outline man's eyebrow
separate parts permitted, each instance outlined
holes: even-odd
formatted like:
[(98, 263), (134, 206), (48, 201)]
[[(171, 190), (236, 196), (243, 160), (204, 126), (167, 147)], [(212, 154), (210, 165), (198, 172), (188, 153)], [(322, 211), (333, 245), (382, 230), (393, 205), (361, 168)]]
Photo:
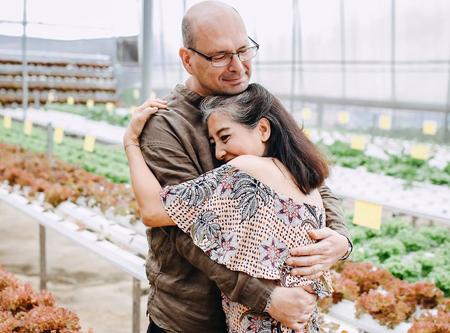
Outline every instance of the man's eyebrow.
[[(208, 54), (215, 55), (220, 54), (231, 53), (231, 51), (229, 50), (212, 50), (208, 51)], [(246, 48), (250, 46), (248, 42), (244, 45), (240, 46), (237, 50), (242, 50), (240, 49)]]

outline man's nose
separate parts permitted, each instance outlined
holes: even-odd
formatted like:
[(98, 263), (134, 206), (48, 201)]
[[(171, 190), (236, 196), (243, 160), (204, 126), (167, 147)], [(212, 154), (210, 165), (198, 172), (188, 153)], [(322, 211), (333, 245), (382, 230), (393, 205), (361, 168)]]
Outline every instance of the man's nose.
[(233, 54), (232, 57), (231, 61), (229, 65), (229, 70), (232, 71), (237, 72), (241, 72), (244, 66), (243, 65), (241, 60), (239, 59), (238, 54)]

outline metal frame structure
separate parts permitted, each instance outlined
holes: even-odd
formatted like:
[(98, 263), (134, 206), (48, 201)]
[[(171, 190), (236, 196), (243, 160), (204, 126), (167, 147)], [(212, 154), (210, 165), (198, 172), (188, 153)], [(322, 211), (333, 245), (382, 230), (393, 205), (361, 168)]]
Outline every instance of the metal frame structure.
[[(392, 110), (403, 109), (407, 105), (411, 110), (444, 112), (444, 136), (445, 140), (449, 139), (450, 88), (450, 53), (448, 61), (435, 60), (419, 61), (400, 61), (396, 59), (396, 0), (391, 0), (390, 7), (390, 61), (354, 61), (346, 59), (345, 10), (345, 0), (339, 0), (341, 60), (331, 61), (316, 60), (312, 61), (304, 60), (302, 56), (302, 31), (300, 10), (301, 0), (292, 0), (292, 60), (280, 62), (276, 61), (265, 62), (257, 61), (259, 66), (269, 65), (290, 65), (292, 71), (290, 87), (290, 102), (292, 111), (295, 101), (303, 101), (307, 102), (318, 99), (333, 99), (337, 105), (344, 106), (357, 104), (359, 106), (377, 107), (382, 108), (389, 106)], [(402, 64), (448, 64), (447, 101), (442, 107), (437, 105), (428, 110), (429, 104), (398, 101), (396, 87), (396, 66)], [(365, 100), (348, 99), (346, 90), (348, 66), (353, 64), (364, 64), (368, 65), (383, 64), (389, 65), (390, 73), (390, 86), (391, 96), (389, 101), (367, 101), (368, 105), (361, 105)], [(316, 96), (306, 96), (303, 92), (303, 71), (306, 64), (328, 65), (333, 64), (340, 65), (341, 77), (341, 99)], [(142, 102), (149, 98), (152, 87), (151, 76), (153, 66), (170, 66), (170, 63), (158, 64), (152, 64), (152, 47), (154, 43), (153, 28), (154, 5), (153, 0), (142, 0), (141, 61), (142, 71), (140, 100)], [(26, 111), (28, 107), (27, 60), (27, 38), (26, 34), (27, 18), (27, 0), (23, 0), (23, 12), (22, 61), (23, 65), (22, 84), (23, 97), (22, 108)], [(186, 0), (179, 1), (184, 12), (186, 9)], [(164, 48), (164, 35), (160, 35), (160, 47)], [(183, 71), (182, 66), (178, 63), (179, 70)], [(297, 92), (297, 81), (301, 92)], [(162, 48), (161, 52), (166, 52)]]
[(148, 282), (145, 272), (144, 264), (144, 260), (131, 253), (124, 250), (106, 240), (99, 240), (96, 234), (86, 230), (82, 230), (74, 223), (64, 220), (59, 216), (51, 212), (45, 211), (43, 207), (28, 202), (27, 199), (17, 194), (12, 194), (1, 188), (0, 189), (0, 200), (21, 211), (35, 220), (39, 223), (39, 260), (40, 286), (41, 290), (46, 289), (47, 279), (46, 228), (50, 228), (62, 235), (72, 240), (76, 243), (99, 255), (123, 271), (132, 276), (132, 333), (140, 333), (140, 303), (141, 291), (140, 282)]

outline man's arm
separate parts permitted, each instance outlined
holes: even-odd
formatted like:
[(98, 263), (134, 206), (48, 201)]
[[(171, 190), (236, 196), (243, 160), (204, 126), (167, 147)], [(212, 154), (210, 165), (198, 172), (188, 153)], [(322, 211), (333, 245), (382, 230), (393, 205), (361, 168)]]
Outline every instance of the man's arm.
[(346, 226), (346, 224), (341, 201), (325, 184), (318, 189), (322, 198), (324, 207), (326, 212), (326, 226), (344, 236), (351, 242), (351, 236)]
[(292, 257), (287, 260), (287, 264), (297, 268), (292, 270), (292, 274), (311, 279), (317, 278), (321, 275), (323, 271), (330, 269), (338, 260), (346, 259), (350, 254), (352, 249), (351, 236), (346, 226), (343, 212), (340, 201), (331, 191), (327, 186), (323, 185), (319, 190), (321, 195), (326, 213), (326, 220), (327, 228), (309, 231), (309, 235), (312, 239), (317, 240), (317, 243), (292, 249), (290, 253)]

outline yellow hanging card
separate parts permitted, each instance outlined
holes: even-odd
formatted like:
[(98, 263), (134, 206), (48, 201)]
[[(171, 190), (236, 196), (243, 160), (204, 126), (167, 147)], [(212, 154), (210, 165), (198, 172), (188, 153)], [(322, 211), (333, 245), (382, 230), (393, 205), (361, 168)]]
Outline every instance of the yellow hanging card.
[(94, 104), (95, 104), (93, 100), (92, 99), (88, 99), (86, 103), (86, 105), (89, 109), (93, 108)]
[(436, 135), (437, 131), (437, 123), (434, 121), (430, 121), (428, 120), (423, 122), (423, 134), (432, 136)]
[(64, 131), (63, 128), (58, 127), (54, 129), (54, 134), (53, 139), (56, 144), (61, 144), (63, 140), (64, 135)]
[(33, 125), (31, 120), (26, 120), (24, 124), (24, 132), (27, 136), (31, 136), (32, 132)]
[(89, 152), (93, 152), (94, 151), (95, 141), (95, 137), (90, 135), (86, 135), (85, 138), (84, 143), (84, 147), (83, 147), (85, 151)]
[(114, 109), (114, 104), (112, 102), (108, 102), (107, 104), (106, 102), (106, 109), (108, 113), (112, 113), (112, 112)]
[(391, 116), (389, 115), (381, 115), (379, 118), (379, 128), (385, 130), (389, 130), (391, 129), (392, 121)]
[(48, 92), (47, 100), (50, 104), (51, 103), (55, 100), (55, 96), (51, 91), (49, 94)]
[(303, 108), (302, 113), (302, 119), (309, 120), (307, 119), (311, 119), (312, 115), (312, 112), (310, 108), (305, 108), (307, 107)]
[(12, 120), (11, 116), (7, 115), (5, 115), (3, 121), (3, 125), (5, 129), (10, 129), (12, 126)]
[(360, 150), (364, 150), (365, 148), (366, 142), (365, 137), (361, 136), (353, 136), (351, 139), (351, 148), (353, 149)]
[(349, 113), (347, 112), (339, 112), (338, 115), (338, 122), (341, 124), (347, 124), (349, 121)]
[(411, 148), (410, 154), (412, 158), (418, 159), (421, 160), (427, 160), (429, 156), (429, 147), (423, 144), (416, 144), (418, 145), (413, 145)]
[(354, 212), (353, 223), (359, 225), (374, 229), (379, 230), (381, 225), (382, 207), (381, 205), (359, 200), (355, 200), (354, 205)]
[(303, 129), (303, 132), (308, 139), (311, 139), (311, 130), (309, 129)]

